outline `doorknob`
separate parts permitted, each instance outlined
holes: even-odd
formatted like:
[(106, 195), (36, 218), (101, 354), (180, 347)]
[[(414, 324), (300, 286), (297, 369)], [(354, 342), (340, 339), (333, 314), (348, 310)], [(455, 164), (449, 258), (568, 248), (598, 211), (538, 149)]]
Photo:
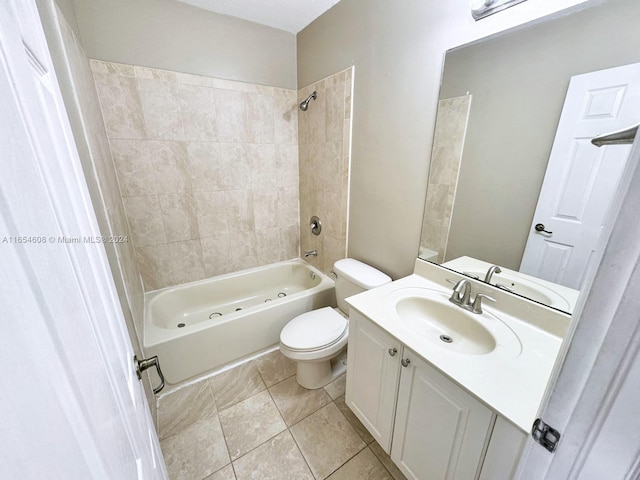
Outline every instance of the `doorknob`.
[(146, 359), (140, 360), (137, 359), (137, 356), (134, 356), (134, 361), (136, 369), (136, 373), (139, 379), (143, 378), (142, 377), (142, 372), (148, 368), (155, 367), (161, 382), (159, 386), (153, 388), (153, 393), (156, 394), (160, 392), (164, 388), (165, 384), (165, 380), (159, 364), (158, 356), (154, 356)]
[(546, 233), (548, 234), (552, 234), (553, 232), (545, 230), (545, 225), (540, 223), (537, 223), (534, 228), (538, 232)]

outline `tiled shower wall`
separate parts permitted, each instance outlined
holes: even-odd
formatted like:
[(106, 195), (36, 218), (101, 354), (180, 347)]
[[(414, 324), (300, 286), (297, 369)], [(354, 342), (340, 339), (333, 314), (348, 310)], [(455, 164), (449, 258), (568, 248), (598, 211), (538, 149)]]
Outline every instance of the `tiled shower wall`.
[(437, 252), (438, 256), (437, 263), (442, 262), (445, 255), (452, 214), (460, 163), (462, 158), (465, 137), (472, 97), (468, 95), (454, 98), (440, 100), (438, 108), (425, 206), (422, 231), (421, 248), (426, 248)]
[(91, 64), (140, 270), (147, 291), (297, 257), (299, 253), (299, 196), (296, 91), (134, 66), (92, 60)]
[[(346, 257), (347, 245), (348, 205), (352, 101), (353, 67), (298, 90), (298, 102), (302, 101), (315, 90), (318, 98), (311, 101), (306, 112), (299, 111), (300, 210), (300, 251), (318, 250), (318, 257), (307, 257), (306, 260), (327, 274), (331, 271), (335, 261)], [(309, 226), (310, 218), (314, 215), (318, 216), (323, 224), (320, 236), (312, 235)]]

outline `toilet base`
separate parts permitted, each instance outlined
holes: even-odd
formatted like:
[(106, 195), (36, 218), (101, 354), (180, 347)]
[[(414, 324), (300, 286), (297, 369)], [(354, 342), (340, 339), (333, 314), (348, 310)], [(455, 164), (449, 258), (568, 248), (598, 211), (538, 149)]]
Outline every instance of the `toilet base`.
[(306, 389), (312, 390), (321, 388), (330, 383), (346, 372), (346, 348), (340, 354), (330, 359), (316, 362), (302, 361), (297, 361), (297, 367), (296, 380), (299, 385)]

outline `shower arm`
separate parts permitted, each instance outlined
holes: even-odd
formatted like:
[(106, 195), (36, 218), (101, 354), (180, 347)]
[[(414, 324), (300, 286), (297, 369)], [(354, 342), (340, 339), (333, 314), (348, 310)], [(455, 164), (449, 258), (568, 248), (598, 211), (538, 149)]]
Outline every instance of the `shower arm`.
[(592, 144), (598, 147), (606, 145), (613, 145), (632, 144), (634, 141), (640, 125), (639, 123), (634, 126), (612, 132), (594, 137), (591, 141)]

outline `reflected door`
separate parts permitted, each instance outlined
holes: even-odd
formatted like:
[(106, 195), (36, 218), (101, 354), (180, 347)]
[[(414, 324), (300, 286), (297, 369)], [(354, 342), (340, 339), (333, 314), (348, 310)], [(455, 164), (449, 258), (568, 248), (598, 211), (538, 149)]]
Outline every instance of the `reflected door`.
[(597, 148), (591, 144), (591, 139), (599, 135), (628, 127), (640, 121), (640, 63), (571, 77), (568, 90), (520, 268), (521, 272), (576, 289), (580, 288), (589, 263), (597, 251), (604, 225), (609, 221), (607, 214), (630, 152), (630, 145), (616, 145)]

